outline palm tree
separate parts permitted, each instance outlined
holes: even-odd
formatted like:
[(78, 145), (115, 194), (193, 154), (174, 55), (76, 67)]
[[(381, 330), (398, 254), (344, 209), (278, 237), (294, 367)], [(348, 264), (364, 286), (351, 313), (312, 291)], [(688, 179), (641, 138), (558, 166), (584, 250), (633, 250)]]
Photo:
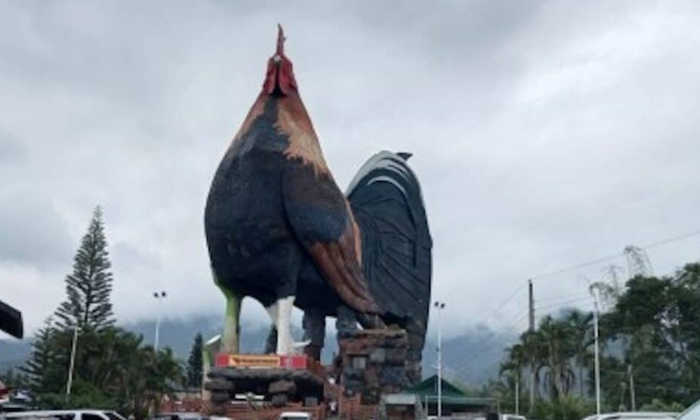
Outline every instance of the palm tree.
[(521, 335), (520, 339), (529, 364), (529, 369), (532, 376), (532, 380), (530, 384), (530, 393), (531, 397), (529, 402), (531, 408), (534, 407), (535, 399), (540, 397), (540, 383), (541, 385), (540, 371), (545, 364), (543, 336), (537, 331), (527, 331)]
[(527, 354), (523, 345), (519, 343), (505, 349), (508, 355), (506, 359), (500, 366), (500, 376), (505, 376), (505, 384), (508, 389), (512, 388), (513, 395), (519, 402), (520, 396), (521, 384), (522, 370), (527, 366), (528, 360)]
[(515, 374), (520, 375), (527, 362), (527, 355), (525, 352), (525, 347), (519, 343), (509, 347), (505, 350), (508, 355), (505, 361), (501, 364), (500, 373), (510, 372)]
[(593, 315), (591, 312), (585, 313), (578, 310), (571, 310), (567, 317), (567, 321), (571, 327), (575, 357), (575, 361), (578, 368), (578, 380), (580, 396), (584, 398), (586, 393), (585, 388), (585, 384), (584, 369), (589, 366), (592, 358), (590, 348), (594, 341), (592, 333), (592, 325)]
[(545, 345), (544, 349), (546, 353), (546, 365), (548, 369), (545, 378), (551, 395), (554, 400), (567, 395), (575, 376), (570, 367), (569, 361), (573, 355), (572, 336), (572, 330), (566, 321), (556, 320), (550, 316), (545, 316), (542, 320), (538, 331), (541, 335)]

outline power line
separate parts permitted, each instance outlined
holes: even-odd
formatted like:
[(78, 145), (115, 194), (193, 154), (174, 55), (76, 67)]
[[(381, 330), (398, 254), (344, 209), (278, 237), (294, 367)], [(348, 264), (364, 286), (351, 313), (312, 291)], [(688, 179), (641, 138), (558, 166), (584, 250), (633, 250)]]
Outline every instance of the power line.
[(657, 241), (659, 242), (652, 243), (642, 247), (643, 248), (647, 249), (656, 247), (664, 245), (685, 239), (695, 236), (700, 235), (700, 230), (692, 232), (691, 232), (687, 234), (668, 239)]
[[(608, 261), (614, 259), (619, 258), (624, 256), (624, 251), (616, 254), (592, 260), (587, 261), (570, 266), (544, 273), (531, 277), (532, 280), (539, 280), (559, 274), (578, 269)], [(639, 247), (645, 249), (648, 249), (658, 247), (699, 235), (700, 235), (700, 229), (686, 234), (661, 240)]]
[(520, 291), (521, 291), (526, 287), (528, 283), (524, 282), (518, 287), (517, 287), (509, 297), (503, 301), (491, 311), (489, 313), (484, 320), (488, 320), (490, 318), (501, 309), (516, 297)]
[[(559, 274), (578, 269), (597, 264), (625, 256), (624, 251), (604, 257), (586, 261), (569, 266), (530, 277), (531, 280), (539, 280)], [(700, 229), (689, 233), (653, 242), (639, 248), (645, 249), (654, 248), (689, 238), (695, 236), (700, 235)], [(523, 289), (527, 286), (527, 281), (526, 281), (516, 288), (510, 296), (494, 308), (487, 316), (484, 320), (487, 320), (495, 313), (511, 301)]]
[(533, 281), (535, 280), (539, 280), (559, 274), (593, 265), (599, 264), (623, 256), (622, 252), (617, 254), (588, 261), (570, 266), (541, 274), (536, 276), (531, 277)]
[(555, 301), (560, 301), (567, 300), (573, 298), (582, 297), (586, 296), (590, 297), (590, 292), (585, 292), (587, 293), (582, 293), (563, 295), (556, 296), (552, 297), (548, 297), (537, 299), (538, 303)]
[[(504, 336), (514, 329), (517, 332), (516, 328), (525, 320), (526, 320), (529, 314), (527, 312), (526, 314), (497, 334), (493, 333), (493, 335), (486, 340), (487, 345), (482, 346), (475, 351), (468, 354), (463, 361), (458, 364), (458, 368), (454, 370), (458, 373), (463, 370), (468, 365), (469, 361), (477, 359), (486, 353), (492, 351), (491, 344), (494, 344), (497, 339)], [(553, 315), (554, 312), (550, 310), (542, 315), (542, 317), (550, 315)], [(516, 339), (519, 340), (520, 336)]]
[(541, 310), (546, 309), (572, 305), (571, 304), (573, 303), (585, 301), (591, 301), (594, 299), (590, 296), (586, 296), (588, 297), (582, 297), (570, 299), (558, 302), (551, 304), (545, 305), (541, 307), (537, 307), (535, 308)]
[[(619, 258), (624, 257), (624, 251), (618, 253), (595, 259), (586, 261), (530, 277), (530, 281), (540, 280), (560, 274)], [(646, 249), (654, 248), (700, 235), (700, 229), (686, 234), (661, 240), (645, 245), (639, 248)], [(505, 300), (500, 303), (492, 310), (488, 314), (484, 319), (485, 323), (510, 302), (528, 285), (528, 280), (519, 285)], [(527, 313), (512, 325), (508, 326), (499, 334), (493, 335), (487, 340), (492, 342), (507, 333), (528, 317)], [(559, 304), (540, 307), (540, 310), (577, 302), (585, 299), (578, 299), (569, 301), (563, 301)], [(472, 352), (472, 360), (475, 356), (479, 356), (484, 353), (480, 351), (475, 354)], [(548, 299), (543, 299), (543, 301), (556, 301), (555, 297)], [(551, 315), (551, 312), (544, 315)], [(465, 363), (458, 371), (464, 367)], [(585, 300), (590, 299), (588, 296)], [(487, 351), (489, 346), (486, 346)]]

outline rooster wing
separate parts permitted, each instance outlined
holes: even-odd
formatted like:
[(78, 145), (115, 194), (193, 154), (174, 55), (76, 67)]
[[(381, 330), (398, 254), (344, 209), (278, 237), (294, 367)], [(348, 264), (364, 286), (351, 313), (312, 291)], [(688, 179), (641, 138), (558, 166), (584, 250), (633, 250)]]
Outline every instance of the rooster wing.
[(376, 313), (380, 312), (370, 292), (361, 267), (361, 256), (360, 235), (348, 203), (330, 174), (315, 172), (312, 167), (292, 160), (283, 173), (282, 186), (283, 203), (287, 218), (294, 233), (323, 277), (333, 288), (347, 305), (362, 313)]

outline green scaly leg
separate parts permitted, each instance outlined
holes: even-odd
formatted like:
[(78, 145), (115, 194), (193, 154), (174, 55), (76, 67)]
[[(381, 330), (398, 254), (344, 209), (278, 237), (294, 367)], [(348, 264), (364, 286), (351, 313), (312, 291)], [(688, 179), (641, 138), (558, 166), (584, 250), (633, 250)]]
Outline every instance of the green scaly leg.
[(240, 351), (240, 314), (242, 297), (233, 292), (222, 285), (214, 273), (214, 280), (224, 295), (226, 300), (226, 307), (224, 327), (222, 342), (222, 351), (231, 354), (238, 354)]

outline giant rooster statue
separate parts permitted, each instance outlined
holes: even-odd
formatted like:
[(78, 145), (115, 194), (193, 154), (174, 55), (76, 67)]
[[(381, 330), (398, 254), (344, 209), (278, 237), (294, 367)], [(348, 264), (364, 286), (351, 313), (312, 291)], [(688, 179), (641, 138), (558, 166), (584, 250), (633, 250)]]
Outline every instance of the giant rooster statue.
[(269, 60), (262, 90), (220, 163), (211, 186), (205, 212), (205, 229), (214, 280), (227, 298), (223, 351), (238, 353), (240, 300), (248, 295), (262, 302), (278, 331), (277, 354), (291, 354), (295, 348), (290, 329), (290, 313), (294, 305), (300, 307), (312, 320), (351, 311), (364, 326), (395, 324), (409, 332), (412, 354), (419, 359), (424, 342), (430, 298), (431, 266), (431, 241), (419, 184), (406, 162), (410, 154), (382, 152), (369, 159), (354, 179), (346, 197), (339, 189), (326, 163), (314, 128), (300, 97), (291, 62), (284, 52), (284, 36), (280, 26), (276, 52)]

